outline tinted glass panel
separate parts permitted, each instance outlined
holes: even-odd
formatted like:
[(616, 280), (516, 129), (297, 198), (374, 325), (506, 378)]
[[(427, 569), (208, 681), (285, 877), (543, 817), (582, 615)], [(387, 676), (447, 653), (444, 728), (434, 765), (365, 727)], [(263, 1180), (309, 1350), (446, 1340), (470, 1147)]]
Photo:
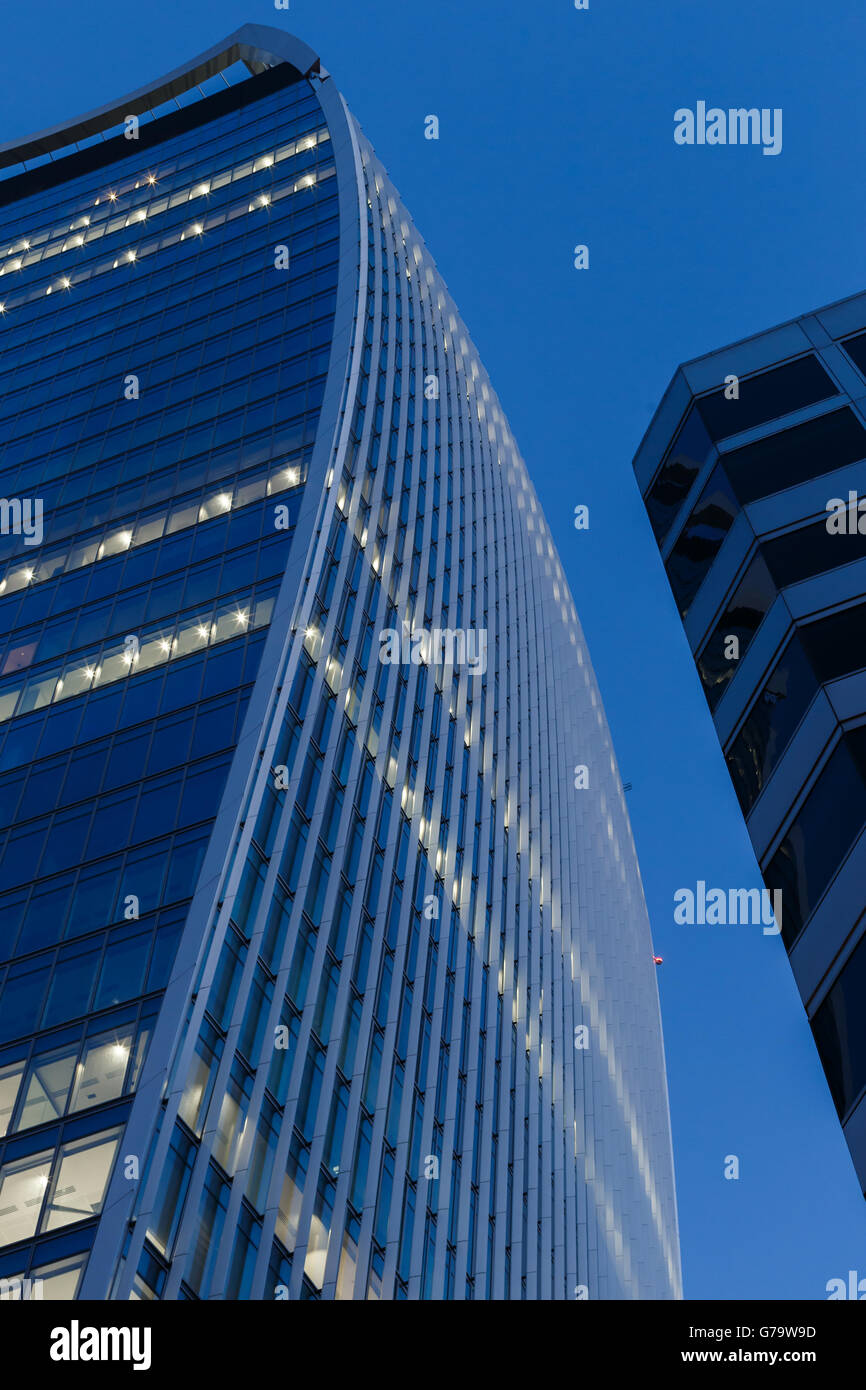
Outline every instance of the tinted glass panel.
[(865, 762), (863, 744), (866, 729), (846, 736), (831, 756), (782, 843), (767, 867), (764, 876), (768, 889), (781, 889), (783, 894), (782, 935), (789, 949), (860, 832), (866, 819), (866, 786), (862, 769)]
[(788, 645), (747, 718), (728, 755), (728, 765), (744, 814), (750, 810), (820, 684), (852, 674), (866, 666), (866, 604), (861, 604), (826, 618), (802, 626)]
[(796, 634), (788, 644), (752, 708), (733, 744), (727, 758), (728, 767), (743, 811), (747, 814), (756, 800), (818, 688), (818, 683)]
[(666, 535), (678, 511), (701, 469), (713, 451), (713, 444), (697, 412), (692, 406), (645, 500), (646, 507), (656, 539), (660, 544)]
[(794, 486), (866, 457), (866, 431), (849, 408), (844, 408), (724, 455), (724, 464), (736, 497), (743, 506), (757, 499)]
[(686, 614), (718, 551), (739, 510), (738, 504), (722, 467), (718, 465), (713, 472), (683, 528), (666, 563), (668, 577), (682, 616)]
[(839, 1117), (844, 1117), (866, 1084), (866, 1011), (862, 1005), (866, 994), (866, 937), (856, 948), (812, 1021), (812, 1029)]
[(754, 427), (837, 394), (837, 389), (815, 356), (808, 356), (756, 376), (739, 379), (739, 399), (725, 399), (724, 388), (697, 400), (697, 408), (712, 439), (717, 440)]
[(806, 625), (801, 630), (802, 643), (819, 681), (826, 682), (851, 674), (866, 666), (866, 604), (859, 604), (820, 620)]
[(840, 344), (852, 359), (862, 374), (866, 375), (866, 333), (862, 333)]
[[(763, 560), (759, 554), (751, 563), (697, 660), (698, 671), (711, 709), (716, 706), (760, 624), (776, 597), (776, 590)], [(730, 649), (730, 637), (737, 637), (736, 656), (725, 655)]]
[(761, 543), (762, 553), (776, 585), (781, 588), (850, 562), (866, 557), (866, 536), (858, 533), (831, 534), (827, 530), (826, 519), (817, 522)]

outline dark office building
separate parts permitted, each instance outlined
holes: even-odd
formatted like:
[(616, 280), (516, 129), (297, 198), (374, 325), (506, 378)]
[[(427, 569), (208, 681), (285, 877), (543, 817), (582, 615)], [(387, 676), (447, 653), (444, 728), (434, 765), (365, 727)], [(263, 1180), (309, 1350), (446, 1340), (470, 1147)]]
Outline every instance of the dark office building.
[(866, 731), (866, 295), (859, 295), (684, 365), (672, 381), (634, 460), (635, 472), (766, 885), (782, 891), (782, 935), (858, 1174), (866, 1189)]
[[(679, 1297), (680, 1273), (664, 1058), (649, 927), (619, 774), (577, 614), (536, 495), (492, 387), (451, 297), (398, 194), (314, 52), (278, 30), (248, 26), (164, 79), (83, 118), (0, 151), (0, 424), (4, 495), (0, 523), (0, 1280), (39, 1280), (46, 1299), (539, 1299)], [(574, 763), (589, 767), (590, 790), (575, 791)]]

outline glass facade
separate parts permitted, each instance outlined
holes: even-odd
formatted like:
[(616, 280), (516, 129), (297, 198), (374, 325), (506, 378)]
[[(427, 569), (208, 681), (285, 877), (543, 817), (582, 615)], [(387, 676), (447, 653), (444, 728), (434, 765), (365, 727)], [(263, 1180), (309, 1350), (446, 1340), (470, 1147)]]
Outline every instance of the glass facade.
[[(866, 322), (866, 295), (857, 297), (681, 368), (635, 459), (635, 469), (733, 782), (768, 888), (782, 891), (782, 932), (862, 1185), (866, 1190), (866, 1085), (855, 1001), (862, 975), (864, 825), (866, 821), (866, 708), (864, 626), (866, 611), (866, 519), (856, 505), (866, 491), (866, 334), (851, 331)], [(787, 343), (787, 360), (779, 361), (779, 341)]]
[[(274, 71), (207, 95), (180, 115), (155, 116), (138, 141), (116, 136), (100, 148), (0, 184), (3, 489), (8, 498), (40, 499), (45, 520), (39, 547), (10, 529), (3, 537), (0, 591), (0, 800), (3, 827), (0, 863), (0, 1072), (2, 1076), (0, 1246), (16, 1245), (15, 1266), (42, 1265), (48, 1233), (74, 1223), (62, 1253), (84, 1255), (92, 1239), (120, 1129), (129, 1109), (245, 713), (299, 508), (328, 362), (336, 289), (337, 225), (333, 156), (315, 95)], [(273, 263), (275, 209), (294, 266), (290, 284)], [(273, 522), (277, 497), (286, 505), (281, 530)], [(54, 1204), (51, 1185), (62, 1184), (64, 1203)]]
[[(0, 540), (5, 642), (0, 667), (0, 783), (5, 827), (0, 872), (0, 1276), (38, 1276), (61, 1297), (136, 1299), (466, 1299), (679, 1296), (680, 1276), (664, 1065), (649, 931), (619, 776), (572, 600), (537, 500), (497, 400), (448, 293), (385, 172), (313, 53), (277, 31), (249, 26), (189, 66), (178, 109), (164, 110), (158, 85), (132, 139), (123, 106), (106, 109), (104, 139), (0, 181), (0, 275), (5, 489), (30, 519), (39, 498), (44, 532), (38, 544), (10, 525)], [(574, 792), (577, 758), (592, 765), (593, 797)], [(563, 673), (566, 702), (544, 676), (550, 661)]]

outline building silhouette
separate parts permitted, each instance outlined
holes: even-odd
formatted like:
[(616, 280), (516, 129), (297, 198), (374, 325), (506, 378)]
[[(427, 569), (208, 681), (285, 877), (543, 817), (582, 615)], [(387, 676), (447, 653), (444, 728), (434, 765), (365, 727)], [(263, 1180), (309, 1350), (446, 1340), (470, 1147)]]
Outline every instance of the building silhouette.
[(857, 498), (866, 494), (866, 295), (858, 295), (683, 365), (676, 373), (634, 460), (635, 472), (767, 889), (782, 893), (781, 932), (862, 1187), (866, 1188), (866, 1014), (865, 888), (866, 854), (866, 505), (858, 512)]

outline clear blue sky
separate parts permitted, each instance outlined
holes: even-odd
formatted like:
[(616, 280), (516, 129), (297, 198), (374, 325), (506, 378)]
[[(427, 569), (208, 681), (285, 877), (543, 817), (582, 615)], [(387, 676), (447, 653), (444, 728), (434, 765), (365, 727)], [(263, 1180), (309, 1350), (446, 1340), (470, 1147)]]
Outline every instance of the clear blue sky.
[[(629, 801), (657, 949), (669, 1072), (686, 1296), (694, 1298), (824, 1298), (827, 1279), (866, 1268), (866, 1212), (781, 943), (750, 928), (687, 928), (673, 924), (673, 892), (698, 880), (726, 886), (758, 886), (758, 871), (631, 472), (630, 460), (677, 363), (866, 287), (866, 123), (863, 119), (863, 0), (835, 0), (830, 12), (808, 0), (732, 0), (725, 7), (687, 0), (592, 0), (584, 13), (567, 0), (293, 0), (288, 12), (260, 0), (152, 0), (132, 7), (109, 0), (46, 0), (4, 11), (0, 139), (11, 139), (78, 114), (160, 75), (246, 21), (278, 24), (308, 41), (334, 75), (406, 201), (473, 334), (534, 478), (566, 567), (602, 689)], [(673, 142), (673, 111), (702, 99), (709, 105), (784, 108), (784, 150), (773, 159), (754, 148), (681, 148)], [(575, 533), (570, 519), (577, 502), (591, 505), (590, 531)], [(574, 244), (590, 245), (590, 271), (573, 270)], [(740, 1156), (740, 1181), (723, 1180), (724, 1156)], [(423, 119), (440, 117), (440, 142), (423, 140)]]

